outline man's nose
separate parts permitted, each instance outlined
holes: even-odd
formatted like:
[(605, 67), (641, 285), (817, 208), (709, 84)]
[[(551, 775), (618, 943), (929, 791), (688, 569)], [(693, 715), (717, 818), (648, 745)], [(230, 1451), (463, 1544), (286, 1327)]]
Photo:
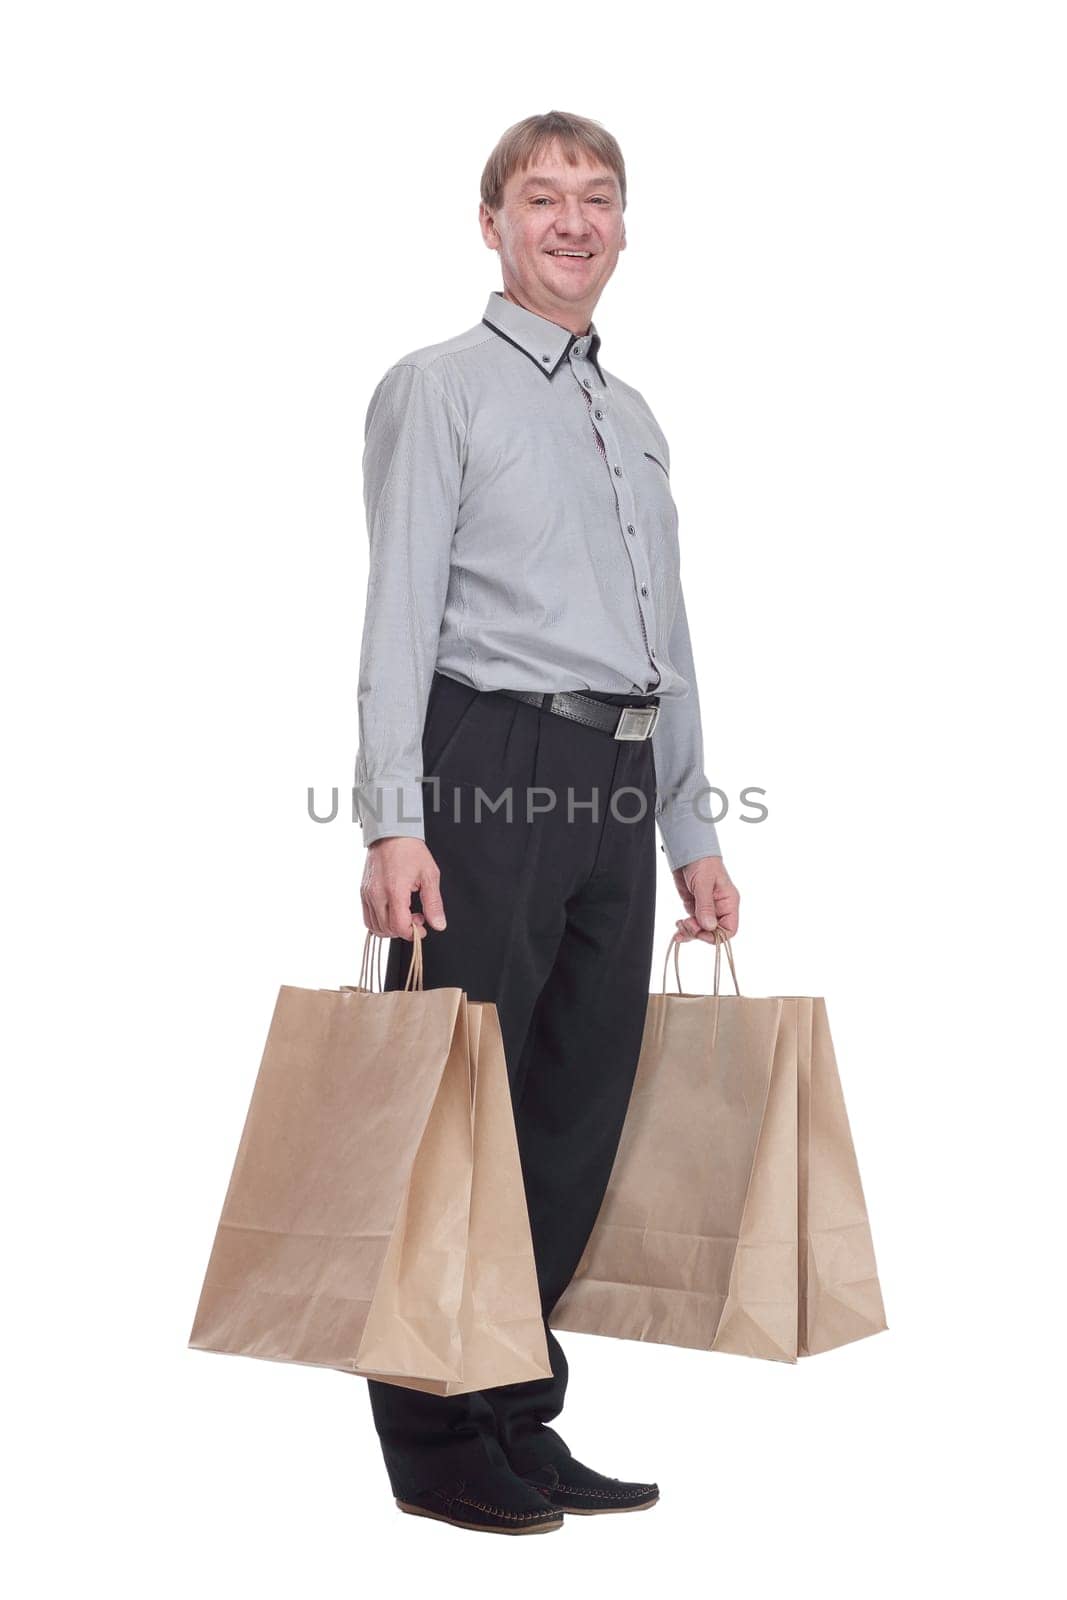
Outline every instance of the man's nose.
[(587, 233), (589, 229), (589, 224), (580, 202), (575, 196), (565, 200), (556, 222), (557, 230), (570, 236), (574, 235), (581, 236)]

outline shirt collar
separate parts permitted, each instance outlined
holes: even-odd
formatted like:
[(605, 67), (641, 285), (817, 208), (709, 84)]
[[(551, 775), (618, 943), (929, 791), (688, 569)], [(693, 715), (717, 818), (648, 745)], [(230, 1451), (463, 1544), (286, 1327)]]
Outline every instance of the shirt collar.
[(574, 346), (578, 345), (577, 355), (585, 354), (594, 365), (603, 383), (604, 379), (598, 359), (601, 338), (592, 321), (586, 334), (579, 335), (505, 298), (501, 291), (493, 291), (490, 295), (482, 321), (501, 337), (527, 355), (548, 379), (552, 377)]

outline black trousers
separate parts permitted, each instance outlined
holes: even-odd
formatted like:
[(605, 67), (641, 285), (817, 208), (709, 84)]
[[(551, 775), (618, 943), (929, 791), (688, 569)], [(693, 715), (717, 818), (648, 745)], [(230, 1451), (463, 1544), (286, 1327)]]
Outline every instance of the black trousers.
[[(482, 692), (436, 672), (429, 698), (423, 740), (424, 786), (425, 841), (439, 866), (447, 929), (427, 932), (423, 942), (424, 987), (460, 986), (471, 1000), (495, 1002), (500, 1019), (553, 1377), (444, 1398), (368, 1379), (371, 1406), (393, 1492), (399, 1496), (471, 1477), (493, 1464), (523, 1471), (570, 1454), (566, 1443), (548, 1424), (562, 1409), (568, 1373), (564, 1351), (546, 1321), (577, 1266), (603, 1201), (632, 1089), (647, 1007), (655, 914), (655, 776), (651, 741), (625, 741), (500, 694)], [(383, 988), (402, 988), (413, 950), (409, 940), (392, 939)], [(655, 704), (654, 695), (596, 695), (619, 706)], [(475, 809), (479, 785), (484, 792), (480, 816)]]

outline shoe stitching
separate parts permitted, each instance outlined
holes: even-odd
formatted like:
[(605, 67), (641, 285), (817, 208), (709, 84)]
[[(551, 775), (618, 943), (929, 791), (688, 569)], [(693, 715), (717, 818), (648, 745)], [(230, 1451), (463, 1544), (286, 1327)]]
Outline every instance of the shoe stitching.
[(524, 1521), (529, 1520), (545, 1520), (545, 1512), (540, 1510), (524, 1512), (514, 1512), (468, 1499), (462, 1496), (456, 1496), (457, 1502), (487, 1513), (510, 1520)]
[(557, 1491), (592, 1497), (617, 1498), (626, 1498), (634, 1494), (651, 1491), (655, 1485), (641, 1485), (634, 1488), (615, 1491), (593, 1489), (560, 1483), (554, 1486)]
[(429, 1501), (436, 1501), (442, 1503), (447, 1513), (451, 1513), (451, 1507), (466, 1485), (465, 1480), (446, 1487), (431, 1487), (427, 1489), (413, 1492), (400, 1497), (414, 1503), (421, 1499)]
[(559, 1492), (590, 1497), (611, 1498), (624, 1498), (637, 1494), (658, 1493), (658, 1487), (653, 1483), (634, 1483), (626, 1484), (616, 1478), (610, 1481), (621, 1484), (621, 1488), (614, 1490), (594, 1488), (561, 1483), (558, 1468), (550, 1463), (546, 1468), (552, 1475), (553, 1482), (547, 1487), (528, 1478), (524, 1480), (550, 1500), (555, 1493)]

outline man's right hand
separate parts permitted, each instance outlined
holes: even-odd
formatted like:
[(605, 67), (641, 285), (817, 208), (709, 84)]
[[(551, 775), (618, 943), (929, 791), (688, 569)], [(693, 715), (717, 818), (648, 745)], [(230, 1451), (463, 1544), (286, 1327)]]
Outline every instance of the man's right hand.
[[(409, 837), (385, 837), (374, 842), (368, 848), (361, 893), (366, 928), (382, 937), (395, 937), (409, 940), (419, 936), (412, 929), (416, 926), (425, 934), (426, 920), (434, 930), (445, 930), (446, 922), (440, 890), (440, 874), (436, 862), (423, 840)], [(415, 890), (419, 890), (422, 912), (411, 910), (411, 898)]]

